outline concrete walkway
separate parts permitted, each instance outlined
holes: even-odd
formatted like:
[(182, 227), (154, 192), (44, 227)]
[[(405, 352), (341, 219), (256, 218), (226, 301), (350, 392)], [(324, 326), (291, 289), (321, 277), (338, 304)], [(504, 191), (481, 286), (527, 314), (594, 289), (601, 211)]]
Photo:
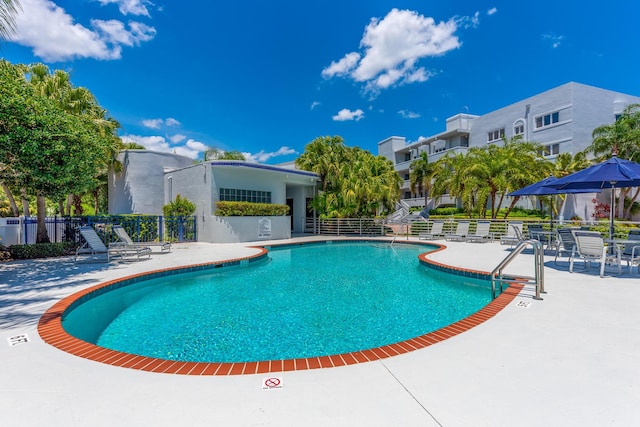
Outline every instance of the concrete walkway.
[[(58, 299), (97, 283), (143, 271), (238, 257), (258, 252), (249, 245), (216, 245), (195, 243), (178, 245), (168, 254), (155, 254), (151, 259), (133, 263), (77, 264), (68, 259), (0, 263), (0, 426), (175, 426), (302, 426), (493, 426), (640, 426), (640, 275), (598, 277), (596, 270), (568, 274), (566, 258), (557, 267), (549, 255), (545, 263), (546, 291), (543, 302), (532, 300), (533, 290), (528, 287), (506, 308), (490, 320), (454, 338), (410, 353), (360, 365), (274, 374), (282, 379), (282, 389), (262, 390), (264, 375), (198, 377), (158, 374), (110, 366), (72, 356), (42, 342), (35, 328), (40, 315)], [(459, 267), (489, 271), (508, 254), (508, 248), (492, 242), (482, 244), (446, 242), (448, 248), (432, 255), (433, 260)], [(515, 260), (508, 272), (532, 275), (534, 257), (524, 253)], [(30, 342), (10, 346), (9, 338), (27, 334)]]

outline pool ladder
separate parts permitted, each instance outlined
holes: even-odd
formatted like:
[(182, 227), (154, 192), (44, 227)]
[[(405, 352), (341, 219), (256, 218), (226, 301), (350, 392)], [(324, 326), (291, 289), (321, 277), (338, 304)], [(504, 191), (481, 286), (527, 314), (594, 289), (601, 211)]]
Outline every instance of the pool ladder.
[[(532, 299), (541, 300), (540, 293), (546, 293), (544, 289), (544, 252), (543, 245), (539, 240), (531, 239), (532, 240), (521, 241), (509, 255), (503, 259), (499, 265), (491, 272), (492, 292), (492, 298), (496, 299), (496, 283), (500, 285), (500, 292), (502, 292), (504, 284), (513, 283), (531, 284), (535, 285), (535, 295)], [(508, 266), (513, 259), (530, 245), (533, 247), (534, 255), (534, 270), (535, 272), (533, 277), (525, 276), (507, 276), (503, 274), (503, 270)]]
[(393, 245), (396, 241), (398, 237), (401, 233), (404, 228), (406, 227), (406, 231), (405, 233), (408, 241), (409, 237), (410, 225), (407, 221), (403, 221), (400, 228), (396, 232), (390, 244), (390, 246), (394, 246)]

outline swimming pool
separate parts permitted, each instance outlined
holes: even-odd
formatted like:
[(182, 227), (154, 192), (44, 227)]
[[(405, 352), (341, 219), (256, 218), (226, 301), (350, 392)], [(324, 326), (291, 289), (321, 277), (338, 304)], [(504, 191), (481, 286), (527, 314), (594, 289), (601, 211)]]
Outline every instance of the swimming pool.
[(147, 280), (121, 287), (86, 300), (65, 314), (62, 325), (71, 335), (104, 348), (148, 357), (189, 362), (210, 362), (232, 363), (316, 357), (359, 351), (400, 342), (428, 333), (465, 318), (490, 302), (491, 294), (487, 281), (457, 276), (428, 269), (418, 262), (418, 254), (435, 248), (416, 245), (360, 243), (310, 244), (271, 249), (268, 259), (248, 266), (186, 273)]
[[(48, 309), (39, 319), (37, 331), (44, 342), (71, 355), (113, 366), (159, 373), (198, 376), (219, 376), (272, 373), (344, 366), (374, 361), (425, 348), (456, 336), (489, 320), (512, 302), (524, 286), (515, 282), (488, 304), (469, 316), (442, 328), (407, 340), (369, 349), (326, 356), (230, 363), (220, 362), (185, 362), (137, 355), (105, 348), (69, 334), (62, 326), (62, 321), (77, 308), (100, 295), (139, 283), (147, 283), (151, 279), (163, 277), (179, 277), (175, 274), (200, 271), (206, 272), (249, 266), (263, 261), (269, 253), (267, 249), (259, 247), (256, 253), (238, 258), (145, 271), (94, 285), (61, 299)], [(419, 262), (430, 270), (445, 272), (450, 280), (459, 280), (461, 276), (489, 280), (489, 272), (451, 266), (432, 260), (429, 252), (419, 255)], [(415, 242), (423, 251), (434, 248), (433, 253), (447, 248), (443, 245)], [(303, 241), (294, 245), (319, 243)], [(272, 251), (285, 246), (266, 247)], [(333, 239), (322, 243), (331, 246)], [(322, 264), (323, 259), (317, 259), (315, 263)], [(358, 239), (347, 239), (352, 243)], [(341, 244), (337, 240), (333, 244)]]

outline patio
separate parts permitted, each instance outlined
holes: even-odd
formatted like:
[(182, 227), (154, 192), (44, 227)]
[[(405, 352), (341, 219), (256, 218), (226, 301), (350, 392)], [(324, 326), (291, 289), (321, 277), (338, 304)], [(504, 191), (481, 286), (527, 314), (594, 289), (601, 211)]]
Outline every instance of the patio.
[[(0, 264), (0, 324), (4, 345), (0, 345), (0, 407), (5, 425), (89, 425), (96, 426), (133, 425), (246, 426), (251, 425), (420, 426), (565, 426), (640, 425), (640, 327), (637, 314), (640, 289), (638, 275), (598, 276), (598, 270), (569, 274), (565, 257), (555, 266), (551, 252), (545, 256), (545, 288), (544, 301), (532, 300), (533, 290), (526, 287), (514, 301), (494, 317), (471, 330), (437, 344), (399, 356), (352, 366), (270, 374), (282, 378), (282, 389), (262, 390), (265, 375), (215, 376), (201, 377), (159, 374), (110, 366), (72, 356), (41, 341), (35, 328), (40, 315), (58, 299), (99, 282), (144, 271), (173, 266), (234, 258), (255, 253), (257, 249), (239, 244), (217, 244), (191, 243), (175, 245), (170, 254), (154, 254), (150, 260), (118, 264), (76, 264), (69, 260), (40, 260)], [(478, 245), (461, 242), (445, 242), (448, 249), (430, 255), (435, 261), (463, 268), (490, 271), (505, 257), (509, 248), (496, 243)], [(518, 257), (507, 271), (530, 275), (533, 268), (533, 256), (525, 253)], [(27, 333), (30, 342), (10, 346), (7, 339)]]

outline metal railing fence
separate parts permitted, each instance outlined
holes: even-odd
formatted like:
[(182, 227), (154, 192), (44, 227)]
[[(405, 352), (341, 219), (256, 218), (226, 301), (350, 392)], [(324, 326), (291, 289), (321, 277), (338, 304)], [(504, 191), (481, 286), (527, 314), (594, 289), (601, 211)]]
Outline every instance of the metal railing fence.
[[(71, 242), (80, 243), (79, 227), (88, 225), (94, 227), (102, 236), (103, 240), (107, 243), (117, 240), (111, 229), (111, 225), (121, 225), (135, 242), (169, 241), (178, 242), (197, 241), (196, 217), (192, 216), (182, 217), (168, 217), (152, 215), (112, 215), (108, 216), (56, 217), (47, 217), (45, 221), (50, 242)], [(37, 224), (37, 217), (21, 217), (19, 218), (2, 218), (0, 222), (0, 231), (1, 243), (6, 246), (13, 244), (32, 244), (36, 242)]]
[[(496, 241), (506, 235), (510, 222), (522, 222), (525, 236), (529, 236), (528, 230), (530, 225), (539, 225), (544, 230), (553, 230), (560, 227), (576, 227), (601, 232), (605, 237), (609, 237), (609, 220), (593, 221), (566, 221), (514, 218), (510, 219), (460, 218), (431, 218), (425, 221), (416, 221), (405, 225), (398, 222), (388, 222), (384, 219), (374, 218), (343, 218), (321, 219), (307, 218), (305, 225), (305, 232), (323, 235), (378, 235), (418, 237), (420, 232), (428, 232), (431, 228), (434, 221), (444, 221), (443, 233), (454, 233), (458, 222), (462, 221), (469, 222), (469, 234), (475, 233), (478, 221), (490, 222), (490, 234)], [(615, 238), (625, 238), (630, 230), (640, 228), (640, 222), (615, 220)]]

